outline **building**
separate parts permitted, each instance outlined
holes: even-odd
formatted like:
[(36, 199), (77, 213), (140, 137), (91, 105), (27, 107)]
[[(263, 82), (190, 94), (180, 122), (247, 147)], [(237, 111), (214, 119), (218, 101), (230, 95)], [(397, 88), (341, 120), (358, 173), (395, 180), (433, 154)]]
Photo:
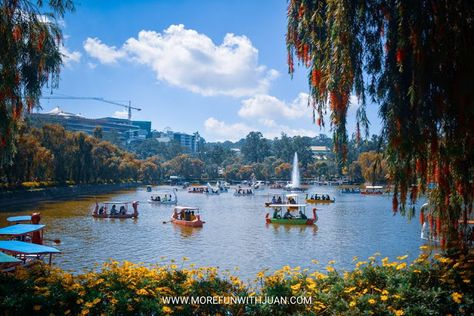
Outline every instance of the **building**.
[(326, 146), (310, 146), (310, 149), (315, 160), (328, 160), (332, 154), (332, 151)]
[(180, 132), (173, 132), (168, 128), (161, 132), (159, 131), (153, 131), (151, 136), (157, 140), (157, 141), (167, 143), (173, 141), (177, 142), (182, 147), (186, 149), (191, 153), (195, 153), (199, 151), (199, 144), (204, 141), (198, 132), (193, 133), (192, 135)]
[(57, 124), (61, 125), (67, 130), (77, 132), (83, 132), (92, 135), (97, 127), (101, 128), (104, 139), (116, 139), (121, 142), (130, 142), (135, 140), (149, 138), (151, 135), (151, 121), (130, 121), (126, 119), (108, 117), (92, 119), (93, 118), (87, 118), (81, 115), (63, 111), (58, 107), (49, 112), (48, 113), (31, 113), (28, 118), (32, 125), (39, 128), (46, 124)]

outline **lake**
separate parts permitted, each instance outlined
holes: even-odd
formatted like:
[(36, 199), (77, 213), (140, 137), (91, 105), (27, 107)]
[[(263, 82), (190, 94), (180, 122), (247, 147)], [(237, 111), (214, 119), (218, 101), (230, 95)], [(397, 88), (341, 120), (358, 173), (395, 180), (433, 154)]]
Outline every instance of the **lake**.
[[(314, 268), (313, 259), (319, 260), (321, 270), (331, 260), (336, 260), (335, 267), (341, 269), (353, 268), (352, 258), (357, 255), (361, 260), (378, 252), (392, 259), (408, 253), (410, 259), (417, 257), (423, 242), (420, 238), (420, 225), (416, 217), (411, 220), (398, 214), (394, 215), (391, 209), (391, 196), (366, 196), (358, 194), (340, 194), (337, 187), (316, 186), (307, 191), (326, 194), (336, 198), (336, 203), (317, 206), (319, 219), (315, 226), (292, 226), (265, 224), (265, 214), (272, 211), (263, 206), (271, 194), (281, 193), (281, 190), (268, 189), (259, 191), (253, 196), (233, 196), (233, 189), (219, 195), (191, 194), (180, 188), (177, 193), (179, 205), (197, 206), (205, 223), (203, 228), (187, 228), (164, 222), (169, 220), (173, 206), (153, 205), (145, 201), (152, 195), (143, 187), (136, 189), (105, 195), (85, 197), (55, 202), (42, 202), (32, 207), (14, 211), (0, 209), (0, 224), (5, 227), (7, 217), (37, 211), (41, 212), (41, 223), (47, 225), (45, 232), (45, 245), (54, 245), (53, 240), (58, 239), (62, 242), (57, 246), (63, 253), (55, 257), (54, 263), (61, 268), (79, 271), (110, 259), (149, 263), (169, 262), (173, 259), (180, 263), (185, 256), (198, 266), (218, 266), (221, 270), (228, 269), (245, 279), (254, 277), (257, 272), (266, 268), (271, 271), (287, 265)], [(95, 219), (90, 215), (96, 200), (139, 201), (139, 219)], [(306, 211), (308, 217), (312, 215), (310, 204)], [(305, 197), (301, 193), (300, 202)]]

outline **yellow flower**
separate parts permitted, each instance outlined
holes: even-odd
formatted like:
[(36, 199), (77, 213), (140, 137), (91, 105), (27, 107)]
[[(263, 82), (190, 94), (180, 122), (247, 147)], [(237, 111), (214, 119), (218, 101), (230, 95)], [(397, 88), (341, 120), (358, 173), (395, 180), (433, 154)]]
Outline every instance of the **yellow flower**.
[(294, 291), (298, 291), (300, 289), (301, 285), (302, 284), (298, 283), (296, 284), (291, 286), (291, 289)]
[(308, 289), (313, 290), (316, 288), (316, 284), (314, 283), (310, 283), (312, 284), (308, 284), (307, 287)]
[(403, 260), (407, 258), (409, 256), (407, 255), (403, 255), (405, 256), (400, 256), (396, 258), (399, 260)]
[(326, 266), (326, 270), (329, 272), (332, 272), (336, 270), (331, 266)]
[(455, 292), (451, 294), (451, 296), (454, 302), (459, 303), (457, 304), (461, 303), (461, 300), (463, 296), (461, 293)]
[(396, 310), (394, 311), (396, 316), (401, 316), (405, 314), (403, 310)]
[(368, 302), (369, 303), (372, 305), (376, 303), (377, 302), (373, 299), (369, 299)]
[(413, 272), (416, 273), (421, 273), (421, 271), (417, 269), (414, 269)]
[(319, 264), (319, 261), (314, 259), (310, 261), (314, 264)]
[(183, 257), (182, 259), (183, 261), (187, 261), (190, 259), (187, 257)]
[(463, 282), (467, 284), (471, 282), (471, 280), (467, 279), (463, 279)]
[(406, 268), (406, 263), (402, 263), (398, 265), (397, 264), (396, 270), (400, 270)]
[(172, 309), (171, 308), (167, 306), (163, 306), (162, 309), (163, 312), (166, 313), (171, 313), (172, 311)]
[(356, 306), (356, 302), (355, 301), (351, 301), (349, 304), (350, 307), (355, 307)]
[(40, 310), (42, 306), (40, 305), (34, 305), (33, 308), (33, 310), (38, 311)]
[(358, 260), (358, 256), (354, 256), (352, 259), (353, 263), (354, 262)]
[(350, 293), (356, 289), (356, 287), (352, 287), (347, 289), (343, 292), (347, 293)]
[(265, 275), (265, 271), (261, 271), (257, 273), (257, 277), (259, 278), (263, 278)]
[(380, 297), (381, 301), (386, 301), (388, 298), (388, 296), (384, 295), (383, 295)]
[(421, 250), (427, 250), (429, 247), (425, 245), (421, 246), (418, 248)]
[(382, 292), (383, 295), (387, 295), (389, 292), (388, 291), (384, 289)]
[(137, 295), (148, 295), (148, 291), (147, 290), (142, 288), (143, 289), (138, 289), (136, 292)]

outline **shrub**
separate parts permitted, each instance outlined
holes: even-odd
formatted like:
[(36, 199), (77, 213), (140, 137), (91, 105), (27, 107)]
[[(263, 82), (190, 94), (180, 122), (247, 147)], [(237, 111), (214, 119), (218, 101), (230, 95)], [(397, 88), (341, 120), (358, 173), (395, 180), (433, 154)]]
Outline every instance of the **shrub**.
[[(459, 256), (456, 260), (436, 255), (430, 260), (428, 254), (423, 254), (410, 264), (406, 262), (407, 256), (398, 257), (394, 263), (375, 255), (367, 260), (357, 262), (353, 271), (340, 272), (334, 269), (331, 261), (323, 271), (286, 267), (267, 275), (265, 271), (258, 273), (254, 281), (246, 284), (228, 272), (219, 273), (218, 268), (206, 267), (196, 268), (192, 265), (182, 265), (178, 268), (177, 264), (149, 266), (127, 262), (107, 262), (100, 268), (75, 275), (61, 270), (39, 264), (28, 270), (18, 269), (15, 273), (0, 275), (0, 309), (7, 315), (49, 314), (74, 315), (163, 315), (167, 314), (184, 315), (285, 315), (289, 314), (310, 315), (358, 315), (362, 314), (385, 315), (466, 315), (473, 314), (472, 257)], [(200, 297), (262, 297), (286, 297), (295, 296), (310, 297), (312, 301), (305, 304), (180, 304), (165, 303), (162, 298), (171, 296)]]

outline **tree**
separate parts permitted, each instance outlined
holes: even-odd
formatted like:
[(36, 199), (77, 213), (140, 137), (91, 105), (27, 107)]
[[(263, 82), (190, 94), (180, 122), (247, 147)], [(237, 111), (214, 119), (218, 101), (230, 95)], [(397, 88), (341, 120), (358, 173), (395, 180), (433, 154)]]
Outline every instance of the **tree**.
[[(360, 168), (360, 172), (363, 177), (367, 183), (373, 184), (380, 183), (385, 183), (387, 179), (388, 173), (386, 166), (386, 162), (383, 158), (381, 154), (374, 151), (366, 152), (360, 154), (356, 163)], [(357, 167), (353, 170), (357, 173)]]
[(36, 1), (36, 6), (32, 1), (22, 0), (17, 1), (2, 1), (0, 5), (0, 67), (1, 71), (0, 90), (0, 165), (11, 163), (16, 150), (14, 145), (19, 123), (25, 110), (29, 111), (38, 104), (42, 87), (50, 81), (52, 87), (57, 86), (62, 57), (60, 51), (62, 36), (56, 20), (62, 17), (66, 11), (75, 9), (71, 0), (46, 1)]
[(263, 162), (264, 158), (269, 155), (270, 149), (269, 145), (268, 140), (264, 139), (262, 134), (259, 132), (255, 132), (253, 131), (248, 134), (242, 147), (242, 152), (244, 159), (248, 162)]
[(367, 122), (365, 108), (367, 96), (380, 105), (380, 114), (383, 120), (383, 136), (387, 143), (386, 156), (391, 181), (394, 186), (393, 211), (400, 209), (404, 215), (408, 192), (414, 201), (420, 192), (425, 193), (430, 182), (436, 183), (436, 188), (430, 193), (431, 213), (439, 219), (438, 227), (443, 247), (447, 238), (450, 247), (466, 244), (458, 242), (458, 221), (462, 220), (467, 227), (468, 214), (472, 213), (474, 192), (474, 90), (472, 84), (474, 73), (472, 54), (474, 50), (474, 2), (466, 0), (446, 0), (394, 1), (372, 0), (351, 1), (347, 0), (329, 1), (291, 0), (288, 7), (288, 21), (287, 40), (289, 72), (294, 73), (294, 56), (309, 70), (308, 80), (314, 109), (318, 115), (317, 124), (324, 125), (323, 114), (329, 104), (334, 132), (334, 150), (344, 157), (347, 152), (346, 116), (351, 93), (355, 93), (360, 102), (356, 132), (356, 139), (360, 139), (360, 125), (367, 132)]

